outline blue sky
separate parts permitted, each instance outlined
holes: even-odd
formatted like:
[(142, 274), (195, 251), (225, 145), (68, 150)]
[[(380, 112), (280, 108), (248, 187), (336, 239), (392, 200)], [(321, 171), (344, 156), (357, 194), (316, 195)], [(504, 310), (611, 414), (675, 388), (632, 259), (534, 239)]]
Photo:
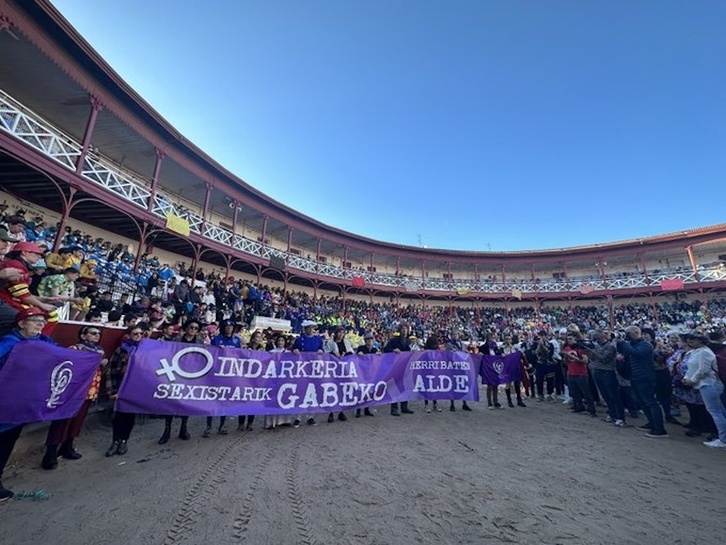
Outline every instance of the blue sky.
[(52, 0), (58, 9), (127, 82), (173, 125), (225, 167), (272, 198), (332, 226), (383, 241), (433, 248), (492, 251), (558, 248), (649, 236), (724, 222), (726, 184), (726, 1), (590, 1), (440, 0), (335, 1), (263, 0), (229, 1), (93, 0)]

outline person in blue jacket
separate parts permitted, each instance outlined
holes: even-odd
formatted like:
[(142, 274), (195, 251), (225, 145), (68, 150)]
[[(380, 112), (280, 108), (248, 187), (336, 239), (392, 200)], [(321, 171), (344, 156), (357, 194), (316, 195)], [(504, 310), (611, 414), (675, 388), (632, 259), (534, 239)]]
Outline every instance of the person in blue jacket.
[[(56, 344), (48, 337), (40, 333), (46, 323), (45, 311), (39, 308), (32, 307), (20, 310), (16, 317), (17, 325), (15, 329), (0, 340), (0, 370), (3, 368), (12, 350), (18, 343), (30, 340), (45, 342)], [(13, 493), (2, 485), (2, 475), (5, 467), (23, 428), (23, 424), (12, 424), (0, 422), (0, 502), (6, 501), (13, 497)]]
[(649, 422), (640, 428), (647, 432), (646, 437), (657, 438), (668, 437), (664, 424), (663, 414), (655, 396), (655, 382), (654, 349), (652, 345), (643, 338), (641, 329), (635, 325), (627, 327), (624, 331), (625, 339), (617, 343), (617, 351), (627, 357), (630, 367), (630, 378), (632, 394), (646, 416)]

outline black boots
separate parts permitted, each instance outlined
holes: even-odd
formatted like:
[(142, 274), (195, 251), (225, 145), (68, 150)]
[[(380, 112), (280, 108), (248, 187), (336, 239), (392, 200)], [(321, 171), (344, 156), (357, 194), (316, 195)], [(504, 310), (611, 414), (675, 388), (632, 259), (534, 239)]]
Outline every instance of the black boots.
[(191, 435), (189, 433), (187, 429), (187, 418), (183, 417), (178, 437), (182, 440), (187, 440), (191, 439)]
[(63, 458), (70, 460), (77, 460), (82, 458), (82, 454), (81, 454), (75, 450), (72, 439), (67, 439), (61, 446), (59, 453)]
[(56, 469), (58, 465), (57, 459), (58, 455), (58, 445), (50, 445), (46, 447), (46, 452), (42, 460), (42, 465), (43, 469), (50, 470)]
[[(191, 436), (188, 431), (187, 426), (188, 417), (182, 417), (180, 429), (178, 437), (183, 440), (189, 440)], [(167, 419), (165, 425), (164, 431), (162, 435), (158, 441), (158, 444), (164, 444), (168, 442), (170, 438), (171, 430), (171, 419)]]
[(110, 447), (107, 450), (105, 454), (106, 457), (110, 457), (116, 454), (117, 454), (119, 447), (120, 441), (114, 441)]
[(162, 435), (158, 440), (158, 444), (162, 445), (168, 442), (170, 438), (171, 429), (171, 425), (169, 425), (171, 424), (165, 425), (164, 431)]

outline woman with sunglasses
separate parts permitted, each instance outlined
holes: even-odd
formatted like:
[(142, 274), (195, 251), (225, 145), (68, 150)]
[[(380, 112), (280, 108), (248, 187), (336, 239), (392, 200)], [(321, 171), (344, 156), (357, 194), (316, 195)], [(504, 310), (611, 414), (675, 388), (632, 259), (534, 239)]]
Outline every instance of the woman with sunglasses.
[[(183, 324), (180, 335), (175, 341), (180, 343), (195, 344), (202, 344), (201, 338), (199, 334), (201, 330), (201, 322), (191, 319)], [(164, 431), (157, 444), (164, 444), (169, 441), (171, 433), (171, 428), (174, 417), (172, 414), (165, 416), (165, 426)], [(181, 424), (178, 437), (182, 440), (189, 440), (191, 436), (188, 431), (188, 416), (180, 416)]]
[(69, 348), (88, 351), (100, 354), (102, 358), (100, 362), (100, 366), (93, 379), (87, 397), (78, 413), (73, 418), (51, 421), (46, 440), (46, 452), (42, 462), (42, 468), (49, 470), (55, 469), (58, 465), (57, 459), (59, 455), (68, 460), (78, 460), (83, 456), (75, 450), (73, 442), (80, 434), (81, 429), (89, 409), (93, 402), (97, 400), (99, 392), (102, 374), (108, 363), (103, 347), (99, 344), (101, 332), (98, 326), (92, 325), (87, 325), (80, 328), (78, 334), (79, 341)]
[[(131, 355), (135, 352), (144, 336), (147, 324), (141, 323), (127, 328), (127, 333), (122, 340), (120, 345), (114, 352), (109, 361), (106, 382), (106, 389), (111, 400), (116, 400), (118, 396), (118, 391), (124, 378)], [(125, 455), (128, 451), (127, 442), (135, 423), (136, 414), (116, 411), (113, 418), (113, 440), (112, 444), (105, 453), (106, 457), (117, 455)]]

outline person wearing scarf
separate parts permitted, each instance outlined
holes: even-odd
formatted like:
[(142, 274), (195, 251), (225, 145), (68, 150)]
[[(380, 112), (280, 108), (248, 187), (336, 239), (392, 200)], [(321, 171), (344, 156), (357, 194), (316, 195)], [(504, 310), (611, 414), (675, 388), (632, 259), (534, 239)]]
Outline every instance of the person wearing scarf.
[[(130, 358), (138, 348), (140, 342), (144, 337), (144, 328), (140, 325), (128, 327), (126, 336), (122, 339), (121, 344), (110, 358), (106, 380), (106, 389), (111, 400), (117, 400), (118, 392), (126, 372)], [(113, 439), (112, 444), (105, 453), (106, 457), (110, 457), (114, 455), (125, 455), (128, 451), (127, 442), (135, 423), (136, 414), (116, 411), (113, 418)]]

